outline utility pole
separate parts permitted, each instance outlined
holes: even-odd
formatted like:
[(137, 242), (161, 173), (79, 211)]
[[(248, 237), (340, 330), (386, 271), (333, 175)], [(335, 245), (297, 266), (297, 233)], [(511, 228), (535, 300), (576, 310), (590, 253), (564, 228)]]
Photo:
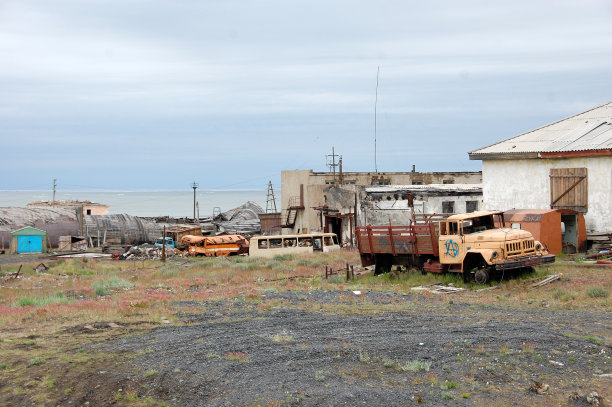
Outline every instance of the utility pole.
[[(330, 155), (326, 155), (327, 160), (327, 166), (333, 171), (333, 175), (334, 185), (336, 182), (336, 167), (340, 164), (336, 163), (336, 157), (340, 157), (341, 160), (341, 156), (335, 154), (335, 151), (333, 146), (332, 148), (332, 154)], [(331, 162), (329, 159), (331, 156)]]
[(56, 204), (55, 203), (56, 189), (56, 179), (53, 179), (53, 190), (52, 201), (52, 205)]
[(195, 222), (196, 216), (196, 190), (199, 186), (199, 184), (194, 181), (191, 187), (192, 187), (194, 191), (193, 202), (194, 202), (193, 207), (193, 218)]
[(162, 252), (161, 261), (165, 263), (166, 261), (166, 226), (164, 225), (163, 229), (162, 244), (163, 242), (162, 248)]

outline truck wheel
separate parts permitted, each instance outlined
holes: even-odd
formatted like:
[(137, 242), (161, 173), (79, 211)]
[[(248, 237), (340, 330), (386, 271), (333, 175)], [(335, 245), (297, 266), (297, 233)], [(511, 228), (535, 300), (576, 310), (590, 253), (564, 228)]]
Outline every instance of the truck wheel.
[(474, 278), (476, 283), (479, 284), (484, 284), (488, 283), (490, 279), (489, 272), (488, 270), (483, 268), (484, 269), (479, 269), (475, 274)]
[(382, 256), (376, 256), (375, 261), (375, 266), (374, 275), (379, 275), (381, 274), (390, 272), (392, 265), (392, 258), (389, 256), (380, 255)]

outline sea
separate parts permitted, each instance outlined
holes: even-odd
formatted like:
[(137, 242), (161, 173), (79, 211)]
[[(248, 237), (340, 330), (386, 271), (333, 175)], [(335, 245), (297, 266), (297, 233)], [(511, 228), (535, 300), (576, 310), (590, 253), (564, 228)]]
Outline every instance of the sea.
[[(110, 206), (109, 214), (127, 214), (135, 216), (148, 217), (166, 216), (175, 217), (193, 217), (194, 209), (193, 190), (135, 191), (71, 191), (57, 190), (55, 200), (71, 200), (90, 201)], [(238, 207), (248, 201), (256, 203), (266, 210), (267, 190), (196, 190), (197, 213), (200, 219), (211, 216), (217, 207), (222, 212)], [(0, 207), (24, 207), (31, 202), (43, 200), (52, 200), (52, 191), (41, 191), (29, 190), (13, 191), (5, 190), (0, 192)], [(280, 211), (280, 197), (276, 197), (276, 203)]]

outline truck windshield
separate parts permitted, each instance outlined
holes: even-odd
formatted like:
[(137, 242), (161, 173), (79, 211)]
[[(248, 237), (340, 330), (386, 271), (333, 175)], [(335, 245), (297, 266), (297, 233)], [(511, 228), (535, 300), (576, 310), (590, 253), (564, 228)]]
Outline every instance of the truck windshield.
[(492, 216), (483, 216), (485, 217), (480, 217), (467, 220), (464, 221), (463, 226), (463, 230), (464, 234), (476, 233), (495, 228), (493, 218)]

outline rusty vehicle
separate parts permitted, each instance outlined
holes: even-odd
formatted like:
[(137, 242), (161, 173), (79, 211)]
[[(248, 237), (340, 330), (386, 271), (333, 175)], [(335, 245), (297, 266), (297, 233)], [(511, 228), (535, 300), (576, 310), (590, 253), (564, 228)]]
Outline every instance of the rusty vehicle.
[(548, 253), (548, 250), (527, 231), (509, 228), (496, 228), (496, 224), (503, 225), (503, 212), (480, 211), (466, 214), (453, 215), (437, 222), (426, 219), (418, 222), (414, 219), (406, 226), (365, 226), (356, 228), (357, 241), (363, 266), (375, 265), (375, 275), (390, 271), (393, 265), (416, 266), (423, 272), (442, 273), (461, 273), (466, 282), (473, 280), (480, 284), (490, 281), (491, 277), (509, 271), (525, 270), (537, 265), (555, 262), (555, 256)]
[(201, 236), (187, 235), (182, 237), (181, 242), (181, 246), (186, 246), (189, 255), (194, 256), (201, 255), (211, 257), (226, 256), (230, 256), (242, 254), (248, 254), (249, 248), (249, 242), (244, 236), (240, 235)]

